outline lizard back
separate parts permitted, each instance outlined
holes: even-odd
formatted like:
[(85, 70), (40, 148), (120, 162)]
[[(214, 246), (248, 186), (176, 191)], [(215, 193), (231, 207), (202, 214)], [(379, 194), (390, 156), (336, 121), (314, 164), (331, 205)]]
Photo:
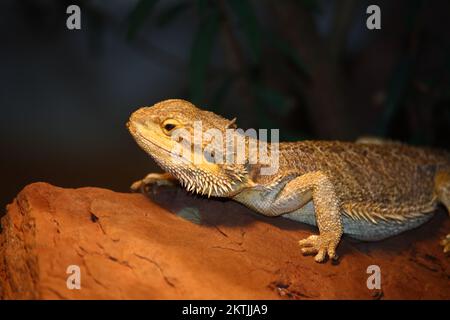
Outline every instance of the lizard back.
[(450, 167), (450, 155), (443, 151), (409, 146), (398, 143), (380, 144), (371, 144), (331, 141), (303, 141), (290, 143), (280, 143), (279, 147), (280, 153), (279, 168), (282, 172), (295, 171), (300, 174), (316, 171), (321, 171), (326, 173), (333, 183), (337, 195), (341, 201), (344, 212), (354, 218), (359, 216), (368, 220), (384, 219), (388, 218), (401, 219), (431, 211), (435, 208), (434, 181), (437, 170)]

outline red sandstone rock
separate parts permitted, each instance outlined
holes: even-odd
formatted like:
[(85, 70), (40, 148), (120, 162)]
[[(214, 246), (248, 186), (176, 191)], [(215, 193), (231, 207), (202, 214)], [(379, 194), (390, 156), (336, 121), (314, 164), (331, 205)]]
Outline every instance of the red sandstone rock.
[[(159, 200), (160, 206), (141, 194), (125, 194), (97, 188), (63, 189), (44, 183), (28, 185), (7, 208), (7, 213), (2, 219), (3, 230), (0, 236), (0, 297), (4, 299), (253, 299), (349, 299), (450, 299), (450, 257), (445, 257), (437, 241), (450, 231), (450, 222), (442, 210), (425, 226), (384, 241), (375, 243), (363, 243), (345, 237), (338, 249), (341, 258), (339, 264), (316, 264), (312, 257), (301, 256), (296, 242), (317, 230), (286, 219), (263, 217), (232, 201), (205, 199), (189, 195), (179, 188), (160, 189), (152, 197)], [(381, 267), (381, 291), (372, 291), (367, 288), (367, 267), (374, 264)], [(78, 265), (81, 269), (81, 290), (69, 290), (66, 285), (68, 265)]]

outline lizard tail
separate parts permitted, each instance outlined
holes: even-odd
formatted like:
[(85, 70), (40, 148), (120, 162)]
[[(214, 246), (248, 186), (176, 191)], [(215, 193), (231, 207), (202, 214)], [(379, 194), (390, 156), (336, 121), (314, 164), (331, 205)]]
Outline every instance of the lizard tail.
[(444, 170), (446, 171), (441, 171), (437, 173), (435, 181), (435, 189), (438, 199), (446, 208), (449, 214), (450, 214), (450, 170)]
[[(440, 171), (436, 176), (435, 185), (435, 190), (439, 201), (446, 207), (447, 211), (450, 216), (450, 170)], [(450, 254), (450, 232), (443, 240), (442, 238), (441, 244), (444, 248), (444, 253)]]

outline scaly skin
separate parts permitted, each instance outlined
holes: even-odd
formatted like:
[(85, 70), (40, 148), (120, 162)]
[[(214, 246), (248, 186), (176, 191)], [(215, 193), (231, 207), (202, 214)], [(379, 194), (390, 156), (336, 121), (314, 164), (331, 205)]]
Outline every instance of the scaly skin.
[[(315, 260), (320, 263), (328, 257), (337, 259), (336, 250), (343, 233), (362, 240), (380, 240), (416, 227), (430, 219), (436, 206), (441, 202), (450, 212), (450, 154), (443, 151), (407, 146), (399, 143), (368, 139), (356, 143), (332, 141), (306, 141), (290, 143), (279, 143), (279, 167), (276, 173), (269, 175), (260, 174), (263, 163), (249, 164), (247, 153), (244, 164), (219, 164), (205, 158), (202, 154), (202, 163), (194, 163), (193, 158), (180, 162), (173, 159), (172, 152), (179, 142), (170, 138), (174, 129), (185, 129), (192, 133), (194, 121), (202, 121), (203, 131), (213, 128), (218, 129), (225, 134), (226, 129), (235, 127), (234, 122), (207, 111), (200, 110), (187, 101), (174, 99), (161, 102), (151, 107), (141, 108), (132, 114), (128, 123), (129, 130), (139, 145), (167, 172), (163, 174), (152, 173), (132, 185), (133, 190), (141, 189), (150, 184), (172, 184), (177, 181), (189, 190), (205, 195), (231, 198), (266, 216), (282, 216), (319, 227), (319, 235), (313, 235), (298, 242), (304, 254), (315, 254)], [(441, 241), (445, 252), (450, 252), (450, 235)]]

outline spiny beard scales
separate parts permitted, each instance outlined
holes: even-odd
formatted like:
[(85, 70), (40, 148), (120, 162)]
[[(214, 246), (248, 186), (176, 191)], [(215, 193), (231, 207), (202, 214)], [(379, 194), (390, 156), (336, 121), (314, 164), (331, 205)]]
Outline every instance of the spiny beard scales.
[(218, 165), (221, 169), (213, 173), (212, 173), (199, 167), (194, 167), (187, 163), (175, 163), (162, 157), (158, 157), (155, 153), (151, 153), (154, 159), (162, 169), (168, 172), (178, 179), (181, 185), (187, 190), (194, 193), (210, 196), (225, 196), (233, 192), (238, 184), (242, 182), (247, 173), (243, 165), (225, 165), (227, 164)]

